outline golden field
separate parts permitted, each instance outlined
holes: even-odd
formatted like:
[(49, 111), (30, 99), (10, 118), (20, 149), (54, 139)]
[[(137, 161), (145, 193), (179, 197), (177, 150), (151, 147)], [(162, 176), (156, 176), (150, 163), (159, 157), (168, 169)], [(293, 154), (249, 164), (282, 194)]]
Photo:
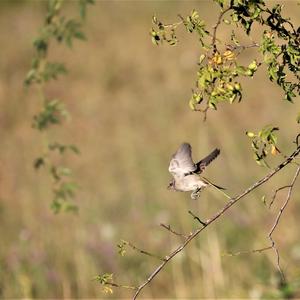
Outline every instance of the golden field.
[[(210, 27), (214, 24), (218, 13), (218, 6), (211, 1), (96, 1), (96, 5), (89, 7), (84, 31), (88, 38), (86, 42), (76, 41), (72, 49), (54, 44), (50, 50), (50, 58), (66, 63), (69, 74), (47, 84), (47, 94), (64, 100), (72, 118), (62, 126), (55, 126), (48, 132), (52, 139), (76, 144), (80, 149), (81, 155), (65, 155), (61, 162), (71, 166), (80, 188), (75, 200), (80, 209), (78, 215), (63, 213), (56, 215), (49, 208), (51, 201), (51, 180), (45, 170), (34, 171), (33, 161), (41, 153), (43, 145), (41, 134), (31, 127), (33, 115), (39, 111), (41, 104), (36, 88), (25, 89), (23, 83), (34, 53), (32, 42), (43, 22), (46, 11), (44, 1), (0, 1), (0, 42), (1, 46), (0, 67), (0, 140), (0, 298), (130, 298), (131, 291), (116, 288), (111, 296), (103, 294), (100, 285), (92, 280), (96, 274), (113, 273), (115, 281), (121, 284), (136, 285), (142, 283), (158, 264), (156, 260), (129, 249), (124, 257), (118, 256), (117, 245), (121, 239), (129, 241), (140, 248), (163, 256), (172, 251), (182, 240), (160, 227), (160, 223), (169, 224), (178, 231), (188, 233), (199, 226), (187, 212), (191, 210), (204, 219), (211, 216), (226, 203), (226, 199), (214, 189), (207, 189), (196, 202), (191, 200), (188, 193), (174, 193), (166, 189), (170, 176), (168, 166), (170, 158), (180, 143), (186, 141), (192, 143), (194, 160), (200, 159), (217, 146), (221, 149), (221, 154), (204, 175), (227, 189), (229, 195), (236, 195), (269, 172), (253, 161), (249, 138), (244, 134), (248, 130), (256, 131), (268, 124), (279, 126), (279, 147), (288, 155), (296, 146), (291, 142), (300, 130), (295, 118), (300, 109), (299, 103), (291, 104), (283, 101), (280, 89), (269, 81), (264, 68), (260, 69), (253, 79), (244, 79), (242, 103), (236, 104), (224, 104), (216, 111), (211, 111), (205, 123), (201, 114), (188, 109), (188, 100), (196, 77), (199, 46), (196, 36), (179, 31), (179, 43), (176, 47), (152, 45), (150, 37), (151, 19), (154, 14), (167, 22), (176, 21), (178, 13), (186, 16), (194, 7)], [(267, 235), (285, 198), (285, 192), (280, 193), (273, 208), (269, 210), (262, 204), (261, 197), (265, 194), (268, 202), (277, 187), (290, 183), (296, 167), (291, 165), (262, 187), (253, 192), (207, 229), (167, 266), (143, 292), (142, 299), (171, 298), (280, 298), (274, 251), (236, 256), (225, 255), (231, 252), (261, 248), (270, 244)], [(274, 235), (280, 253), (282, 266), (295, 297), (300, 297), (300, 249), (299, 230), (300, 196), (299, 183), (295, 187), (292, 198)], [(286, 14), (297, 24), (299, 20), (297, 1), (284, 1)], [(240, 59), (246, 64), (256, 57), (256, 49), (249, 49)], [(68, 1), (65, 7), (66, 14), (77, 14), (75, 2)], [(226, 38), (229, 32), (219, 29), (220, 37)], [(275, 156), (273, 166), (282, 160)]]

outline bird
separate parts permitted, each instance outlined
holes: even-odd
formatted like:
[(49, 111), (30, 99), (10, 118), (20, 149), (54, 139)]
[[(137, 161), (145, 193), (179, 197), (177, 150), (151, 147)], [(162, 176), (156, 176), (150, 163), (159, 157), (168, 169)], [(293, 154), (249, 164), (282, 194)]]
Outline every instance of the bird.
[(192, 157), (192, 146), (188, 143), (182, 143), (178, 149), (172, 157), (169, 166), (169, 171), (173, 177), (169, 184), (167, 188), (170, 190), (179, 191), (183, 192), (192, 191), (191, 196), (192, 199), (196, 199), (200, 196), (200, 192), (207, 186), (211, 185), (220, 190), (224, 190), (225, 189), (212, 183), (206, 179), (201, 176), (199, 176), (212, 161), (220, 154), (220, 150), (218, 148), (214, 149), (211, 153), (197, 163), (194, 163)]

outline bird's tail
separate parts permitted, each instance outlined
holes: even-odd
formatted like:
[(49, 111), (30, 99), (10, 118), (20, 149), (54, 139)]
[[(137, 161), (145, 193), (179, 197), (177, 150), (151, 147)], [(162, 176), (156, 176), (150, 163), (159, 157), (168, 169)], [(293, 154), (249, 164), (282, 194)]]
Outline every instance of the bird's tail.
[(226, 188), (219, 186), (210, 182), (210, 184), (217, 188), (221, 190), (226, 190)]
[(219, 186), (214, 184), (209, 180), (207, 179), (202, 177), (202, 179), (215, 188), (227, 198), (230, 199), (232, 199), (231, 196), (230, 196), (226, 193), (224, 192), (225, 188)]
[(203, 180), (204, 181), (208, 184), (209, 184), (213, 186), (218, 189), (222, 190), (226, 190), (226, 188), (219, 186), (213, 183), (209, 180), (208, 179), (203, 177), (202, 175), (201, 177)]

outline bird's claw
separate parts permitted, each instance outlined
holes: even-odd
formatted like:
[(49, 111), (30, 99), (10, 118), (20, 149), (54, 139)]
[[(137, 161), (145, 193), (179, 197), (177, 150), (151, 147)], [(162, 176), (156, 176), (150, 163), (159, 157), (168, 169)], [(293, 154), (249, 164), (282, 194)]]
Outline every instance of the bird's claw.
[(195, 200), (200, 197), (201, 189), (202, 188), (194, 190), (191, 194), (191, 199)]

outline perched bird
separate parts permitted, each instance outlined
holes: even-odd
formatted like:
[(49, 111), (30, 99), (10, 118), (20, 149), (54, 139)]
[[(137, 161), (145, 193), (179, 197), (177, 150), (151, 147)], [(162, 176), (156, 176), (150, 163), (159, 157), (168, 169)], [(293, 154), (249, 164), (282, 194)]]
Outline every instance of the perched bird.
[(172, 157), (169, 167), (169, 172), (172, 174), (173, 178), (168, 185), (168, 189), (172, 190), (185, 192), (186, 191), (192, 191), (191, 198), (196, 199), (199, 197), (201, 190), (209, 185), (212, 185), (219, 189), (225, 189), (218, 186), (199, 176), (210, 163), (220, 154), (220, 150), (216, 149), (207, 156), (195, 164), (192, 159), (192, 152), (191, 145), (187, 143), (183, 143)]

